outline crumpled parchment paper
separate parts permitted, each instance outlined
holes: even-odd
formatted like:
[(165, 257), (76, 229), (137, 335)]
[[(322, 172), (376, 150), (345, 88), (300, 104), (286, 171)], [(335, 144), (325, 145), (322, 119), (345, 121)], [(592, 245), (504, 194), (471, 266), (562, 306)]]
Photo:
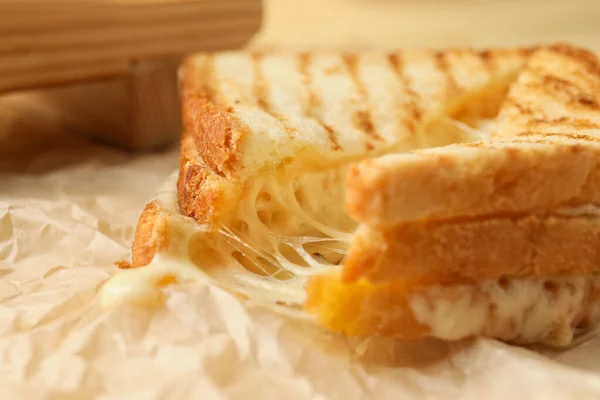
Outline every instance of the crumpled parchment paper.
[(432, 340), (406, 344), (382, 339), (355, 341), (331, 335), (306, 322), (288, 319), (261, 307), (246, 304), (224, 291), (201, 283), (170, 287), (166, 307), (153, 311), (122, 306), (108, 311), (100, 309), (97, 295), (102, 283), (116, 271), (111, 262), (129, 257), (129, 246), (140, 211), (162, 181), (177, 165), (176, 150), (150, 155), (131, 155), (97, 145), (69, 142), (52, 149), (16, 156), (13, 168), (4, 161), (0, 178), (0, 399), (9, 399), (303, 399), (363, 399), (367, 398), (462, 399), (600, 398), (600, 339), (589, 339), (565, 351), (523, 349), (486, 339), (447, 344)]

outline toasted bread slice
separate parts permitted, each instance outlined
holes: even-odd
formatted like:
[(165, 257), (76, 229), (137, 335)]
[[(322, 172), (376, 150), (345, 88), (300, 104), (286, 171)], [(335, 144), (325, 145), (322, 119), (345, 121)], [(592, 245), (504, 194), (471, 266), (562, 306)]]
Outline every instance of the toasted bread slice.
[(394, 281), (411, 286), (420, 286), (436, 284), (472, 283), (504, 277), (548, 279), (559, 276), (588, 276), (600, 272), (600, 215), (559, 215), (528, 214), (521, 216), (500, 215), (482, 218), (408, 223), (386, 230), (363, 225), (355, 232), (341, 274), (343, 282), (353, 282), (363, 278), (374, 283)]
[(438, 219), (451, 219), (496, 214), (520, 214), (534, 210), (549, 212), (557, 208), (591, 203), (600, 205), (600, 143), (568, 138), (550, 138), (544, 135), (533, 135), (509, 140), (480, 142), (448, 146), (403, 154), (396, 154), (365, 161), (351, 168), (348, 175), (346, 209), (353, 218), (364, 223), (388, 228), (405, 222)]
[(493, 132), (492, 139), (509, 138), (520, 136), (543, 135), (553, 139), (566, 138), (573, 138), (596, 141), (600, 140), (600, 62), (595, 55), (585, 50), (563, 45), (557, 45), (538, 51), (528, 62), (527, 68), (521, 72), (517, 81), (512, 85), (498, 116), (497, 129)]
[(355, 220), (374, 225), (391, 226), (407, 221), (504, 213), (518, 213), (591, 203), (600, 204), (600, 167), (598, 153), (600, 142), (600, 63), (591, 53), (565, 46), (555, 46), (536, 51), (511, 88), (498, 116), (497, 125), (490, 142), (458, 145), (405, 154), (397, 154), (363, 162), (350, 169), (346, 209)]
[[(406, 151), (414, 148), (476, 140), (447, 122), (447, 116), (472, 124), (495, 115), (506, 92), (532, 50), (525, 49), (484, 51), (459, 50), (442, 52), (424, 51), (408, 51), (393, 53), (340, 54), (334, 53), (282, 54), (255, 54), (239, 52), (191, 56), (183, 69), (184, 142), (181, 155), (185, 160), (180, 173), (180, 203), (184, 212), (202, 222), (215, 221), (235, 206), (236, 196), (222, 196), (235, 185), (237, 195), (243, 185), (258, 174), (282, 167), (301, 169), (320, 169), (393, 151)], [(216, 195), (217, 187), (211, 184), (209, 191), (199, 190), (199, 182), (205, 182), (208, 175), (226, 179), (210, 179), (228, 187)]]

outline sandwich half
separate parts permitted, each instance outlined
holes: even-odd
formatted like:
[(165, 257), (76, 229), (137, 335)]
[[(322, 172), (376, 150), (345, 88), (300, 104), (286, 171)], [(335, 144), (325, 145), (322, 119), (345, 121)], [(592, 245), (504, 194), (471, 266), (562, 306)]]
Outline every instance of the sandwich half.
[(591, 53), (564, 45), (528, 49), (475, 51), (468, 50), (379, 52), (355, 54), (321, 53), (288, 54), (235, 52), (192, 56), (182, 69), (184, 124), (179, 171), (159, 197), (146, 206), (136, 232), (130, 266), (146, 273), (154, 286), (202, 276), (246, 297), (305, 310), (327, 329), (349, 335), (383, 335), (406, 339), (433, 336), (449, 340), (482, 335), (513, 342), (569, 345), (578, 329), (589, 329), (599, 321), (598, 285), (600, 230), (598, 223), (600, 132), (600, 65)]

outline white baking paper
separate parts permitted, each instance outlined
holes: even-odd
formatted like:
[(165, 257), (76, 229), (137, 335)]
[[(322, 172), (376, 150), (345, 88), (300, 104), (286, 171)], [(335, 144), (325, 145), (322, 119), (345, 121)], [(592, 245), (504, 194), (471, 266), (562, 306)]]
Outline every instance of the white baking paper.
[(292, 320), (261, 307), (246, 304), (224, 291), (202, 283), (169, 287), (165, 308), (152, 311), (123, 306), (105, 312), (98, 306), (98, 289), (116, 270), (111, 263), (129, 257), (129, 246), (140, 211), (162, 181), (178, 164), (175, 150), (153, 155), (131, 155), (97, 145), (68, 142), (55, 149), (15, 157), (16, 167), (4, 165), (0, 181), (0, 399), (305, 399), (517, 399), (600, 398), (600, 340), (591, 338), (566, 351), (529, 350), (486, 339), (447, 344), (432, 339), (410, 344), (378, 339), (355, 341), (329, 334), (306, 322)]

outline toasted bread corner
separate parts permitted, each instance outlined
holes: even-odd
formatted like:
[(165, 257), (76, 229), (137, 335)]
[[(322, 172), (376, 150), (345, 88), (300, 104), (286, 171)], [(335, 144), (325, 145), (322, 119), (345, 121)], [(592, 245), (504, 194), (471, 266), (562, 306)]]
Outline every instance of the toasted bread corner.
[(131, 268), (141, 267), (149, 264), (155, 256), (157, 254), (168, 246), (169, 238), (167, 227), (168, 221), (168, 216), (161, 211), (160, 206), (157, 201), (153, 200), (146, 205), (140, 217), (134, 236), (132, 247), (132, 262), (126, 267)]

